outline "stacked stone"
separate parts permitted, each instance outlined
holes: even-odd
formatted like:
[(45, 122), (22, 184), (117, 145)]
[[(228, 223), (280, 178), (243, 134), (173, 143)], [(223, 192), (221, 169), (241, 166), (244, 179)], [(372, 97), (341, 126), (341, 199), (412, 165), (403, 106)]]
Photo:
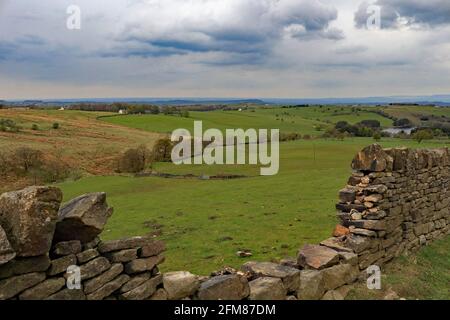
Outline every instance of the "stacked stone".
[[(105, 193), (93, 193), (76, 198), (59, 209), (62, 196), (59, 189), (43, 187), (31, 187), (23, 190), (3, 194), (0, 198), (0, 300), (10, 299), (31, 300), (93, 300), (112, 299), (141, 300), (161, 297), (162, 276), (157, 266), (165, 260), (162, 253), (166, 250), (164, 243), (143, 237), (135, 237), (126, 239), (101, 242), (98, 237), (113, 210), (107, 206)], [(72, 275), (76, 276), (76, 267), (79, 272), (81, 283), (79, 288), (69, 288), (67, 285)]]
[(344, 246), (353, 250), (358, 254), (359, 267), (362, 271), (372, 264), (380, 266), (406, 251), (415, 250), (433, 240), (448, 235), (450, 228), (450, 216), (449, 212), (450, 196), (450, 167), (448, 149), (414, 150), (404, 148), (388, 149), (383, 149), (378, 145), (372, 145), (359, 152), (351, 164), (354, 171), (348, 182), (347, 187), (341, 190), (339, 194), (340, 201), (336, 206), (339, 211), (338, 216), (341, 221), (339, 228), (342, 233), (337, 232), (336, 239)]

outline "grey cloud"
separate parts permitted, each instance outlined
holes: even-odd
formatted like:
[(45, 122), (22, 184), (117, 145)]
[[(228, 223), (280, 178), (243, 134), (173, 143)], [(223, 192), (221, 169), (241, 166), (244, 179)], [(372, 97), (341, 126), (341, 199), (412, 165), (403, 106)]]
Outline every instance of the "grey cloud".
[[(397, 28), (403, 24), (406, 25), (413, 25), (425, 27), (435, 27), (450, 24), (450, 1), (446, 0), (378, 0), (373, 3), (381, 8), (381, 27), (386, 29), (393, 28)], [(370, 3), (366, 2), (360, 3), (360, 5), (354, 16), (355, 23), (357, 27), (362, 28), (366, 27), (366, 23), (369, 16), (367, 9)]]
[[(149, 55), (154, 55), (158, 49), (167, 54), (178, 54), (220, 52), (232, 55), (232, 59), (216, 62), (220, 64), (245, 63), (265, 60), (260, 56), (268, 56), (273, 48), (286, 34), (298, 40), (325, 39), (334, 40), (340, 40), (344, 38), (343, 32), (336, 28), (329, 28), (329, 23), (337, 18), (337, 10), (333, 7), (323, 4), (317, 0), (292, 0), (230, 1), (229, 6), (224, 12), (217, 11), (211, 6), (210, 11), (200, 12), (178, 18), (175, 6), (172, 18), (173, 22), (162, 21), (160, 27), (154, 18), (160, 9), (163, 21), (164, 15), (175, 4), (180, 3), (180, 0), (171, 0), (161, 7), (155, 8), (147, 7), (140, 2), (134, 9), (140, 12), (140, 19), (124, 23), (123, 32), (116, 37), (118, 52), (110, 51), (110, 55), (119, 54), (134, 55), (134, 49), (127, 52), (125, 44), (130, 41), (139, 42), (150, 51)], [(205, 6), (211, 5), (215, 1), (207, 0), (203, 2)], [(145, 54), (144, 51), (138, 51), (138, 55)], [(301, 32), (295, 29), (300, 26)], [(259, 59), (249, 58), (255, 56)]]

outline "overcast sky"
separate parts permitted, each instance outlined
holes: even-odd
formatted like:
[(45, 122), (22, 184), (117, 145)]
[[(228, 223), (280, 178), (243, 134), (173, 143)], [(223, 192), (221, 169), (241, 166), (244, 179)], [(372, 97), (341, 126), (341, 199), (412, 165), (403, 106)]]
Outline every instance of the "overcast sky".
[[(375, 0), (366, 2), (357, 0), (97, 0), (0, 0), (0, 99), (27, 98), (150, 97), (206, 97), (289, 98), (350, 97), (402, 95), (450, 94), (450, 0)], [(81, 30), (67, 29), (67, 7), (74, 4), (81, 8)], [(371, 21), (372, 3), (380, 8), (381, 28), (367, 28), (367, 20)]]

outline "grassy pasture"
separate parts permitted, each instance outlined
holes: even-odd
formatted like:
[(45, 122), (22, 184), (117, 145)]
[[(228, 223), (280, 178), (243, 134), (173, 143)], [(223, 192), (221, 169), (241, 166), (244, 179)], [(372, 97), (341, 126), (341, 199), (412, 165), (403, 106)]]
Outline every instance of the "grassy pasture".
[(392, 121), (377, 114), (365, 111), (357, 112), (351, 112), (351, 108), (332, 107), (288, 108), (259, 108), (251, 110), (233, 111), (190, 112), (190, 118), (182, 118), (177, 116), (163, 115), (127, 115), (104, 118), (103, 120), (117, 125), (121, 125), (156, 132), (169, 133), (178, 128), (185, 128), (189, 130), (193, 133), (193, 121), (203, 121), (204, 129), (215, 128), (222, 130), (229, 128), (241, 128), (245, 129), (252, 128), (258, 129), (265, 128), (279, 128), (280, 132), (289, 133), (294, 132), (302, 134), (317, 135), (322, 134), (314, 128), (318, 125), (330, 125), (339, 121), (345, 120), (352, 124), (368, 119), (379, 120), (382, 126), (388, 127), (392, 125)]
[[(247, 260), (234, 256), (238, 249), (248, 249), (252, 251), (254, 260), (271, 260), (295, 255), (299, 247), (306, 243), (315, 243), (328, 237), (336, 223), (334, 207), (338, 190), (344, 186), (350, 173), (350, 161), (356, 152), (374, 140), (365, 138), (356, 138), (343, 141), (323, 140), (298, 141), (281, 144), (280, 157), (280, 172), (277, 176), (261, 177), (257, 166), (220, 166), (155, 164), (156, 171), (175, 173), (215, 174), (224, 172), (248, 175), (248, 178), (233, 180), (163, 179), (154, 177), (140, 178), (111, 176), (107, 177), (90, 177), (74, 182), (68, 182), (58, 185), (63, 189), (66, 200), (86, 192), (106, 191), (110, 202), (116, 209), (102, 236), (105, 240), (160, 231), (160, 236), (168, 245), (167, 259), (162, 270), (189, 270), (201, 274), (206, 274), (225, 265), (238, 266)], [(389, 139), (380, 141), (384, 147), (404, 145), (418, 148), (417, 142)], [(425, 146), (444, 147), (444, 142), (430, 142)]]

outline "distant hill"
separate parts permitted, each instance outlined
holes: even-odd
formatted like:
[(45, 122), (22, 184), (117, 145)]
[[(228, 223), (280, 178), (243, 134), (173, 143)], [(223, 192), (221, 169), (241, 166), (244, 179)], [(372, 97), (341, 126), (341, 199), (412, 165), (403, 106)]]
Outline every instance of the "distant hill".
[(230, 98), (93, 98), (71, 99), (17, 100), (3, 101), (6, 103), (14, 104), (18, 106), (24, 106), (28, 105), (43, 106), (68, 105), (78, 103), (111, 103), (118, 102), (125, 103), (148, 104), (166, 106), (201, 105), (211, 105), (250, 104), (256, 104), (303, 105), (307, 104), (316, 105), (320, 104), (327, 105), (382, 105), (399, 103), (404, 104), (434, 105), (441, 106), (450, 106), (450, 95), (433, 95), (429, 96), (398, 96), (376, 97), (360, 97), (338, 98), (294, 98), (290, 99), (280, 98), (258, 98), (252, 99)]

